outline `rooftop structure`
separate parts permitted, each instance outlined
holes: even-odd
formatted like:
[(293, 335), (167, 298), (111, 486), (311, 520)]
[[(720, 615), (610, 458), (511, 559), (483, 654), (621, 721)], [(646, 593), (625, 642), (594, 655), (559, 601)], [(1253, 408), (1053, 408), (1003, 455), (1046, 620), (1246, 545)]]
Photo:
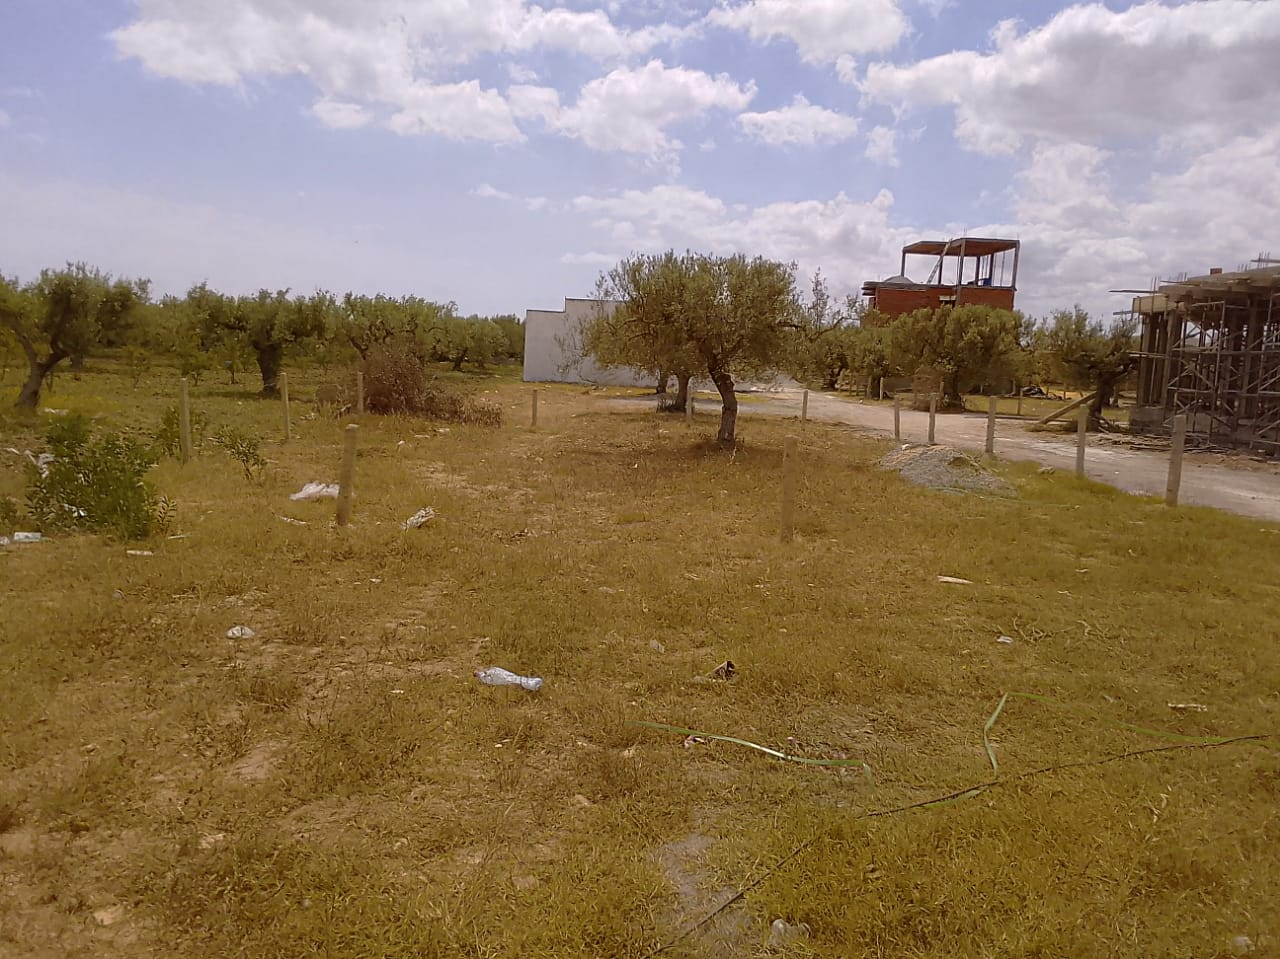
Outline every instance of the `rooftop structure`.
[[(923, 308), (977, 304), (1013, 310), (1021, 241), (1013, 239), (974, 237), (961, 237), (948, 240), (920, 240), (903, 247), (899, 274), (880, 281), (866, 281), (861, 292), (869, 299), (869, 306), (888, 322), (897, 316)], [(918, 277), (926, 265), (930, 271), (924, 281), (912, 280), (908, 272), (909, 256), (911, 266)]]

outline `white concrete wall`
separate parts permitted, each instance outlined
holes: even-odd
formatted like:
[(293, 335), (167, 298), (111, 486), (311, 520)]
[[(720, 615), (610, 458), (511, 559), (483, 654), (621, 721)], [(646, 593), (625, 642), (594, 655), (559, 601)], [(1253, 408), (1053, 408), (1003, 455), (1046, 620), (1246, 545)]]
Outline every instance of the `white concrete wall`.
[[(577, 358), (571, 355), (576, 330), (579, 324), (591, 318), (602, 301), (566, 298), (563, 311), (528, 310), (526, 314), (525, 331), (524, 382), (539, 382), (589, 383), (618, 386), (651, 387), (655, 385), (655, 377), (634, 370), (624, 369), (602, 369), (589, 358)], [(617, 304), (605, 301), (605, 308), (611, 312)]]

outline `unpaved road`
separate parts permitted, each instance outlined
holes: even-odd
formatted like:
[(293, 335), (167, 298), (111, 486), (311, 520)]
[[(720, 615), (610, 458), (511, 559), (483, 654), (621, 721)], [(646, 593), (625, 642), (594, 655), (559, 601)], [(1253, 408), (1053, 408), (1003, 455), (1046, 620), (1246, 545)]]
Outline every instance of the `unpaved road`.
[[(1188, 453), (1183, 472), (1179, 502), (1222, 509), (1246, 516), (1280, 522), (1280, 468), (1243, 462), (1234, 466), (1205, 461), (1208, 455)], [(1091, 443), (1086, 458), (1086, 474), (1092, 479), (1109, 484), (1132, 494), (1163, 496), (1167, 484), (1168, 454), (1095, 444)], [(1001, 458), (1036, 462), (1066, 471), (1075, 471), (1075, 438), (1027, 432), (1024, 421), (1005, 418), (997, 420), (996, 453)], [(811, 391), (809, 398), (809, 415), (812, 420), (848, 424), (893, 437), (893, 409)], [(938, 415), (934, 439), (940, 443), (980, 453), (985, 445), (986, 415), (973, 413)], [(801, 392), (790, 390), (751, 394), (762, 401), (742, 405), (739, 415), (745, 418), (761, 413), (800, 416)], [(905, 410), (900, 413), (903, 442), (926, 442), (929, 414)], [(709, 398), (699, 397), (702, 410), (712, 406)]]

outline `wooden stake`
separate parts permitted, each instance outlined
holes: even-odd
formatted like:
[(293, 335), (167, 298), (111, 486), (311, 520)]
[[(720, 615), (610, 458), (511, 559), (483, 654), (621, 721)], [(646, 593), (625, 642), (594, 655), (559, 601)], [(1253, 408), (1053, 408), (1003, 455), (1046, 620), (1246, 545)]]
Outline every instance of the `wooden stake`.
[(180, 381), (180, 405), (179, 409), (180, 449), (180, 462), (184, 465), (189, 462), (192, 456), (192, 443), (189, 398), (189, 385), (187, 377), (183, 377)]
[(802, 397), (801, 422), (803, 428), (807, 423), (808, 410), (809, 394), (809, 390), (804, 390)]
[(935, 445), (935, 432), (937, 405), (937, 394), (935, 393), (930, 396), (929, 414), (928, 435), (928, 445)]
[(1174, 417), (1172, 434), (1171, 451), (1166, 494), (1166, 505), (1173, 507), (1178, 506), (1187, 426), (1187, 418), (1185, 414), (1179, 414)]
[(781, 538), (784, 543), (792, 542), (793, 536), (798, 442), (796, 436), (787, 436), (784, 441), (782, 493)]
[(879, 400), (884, 402), (885, 396), (885, 392), (884, 377), (882, 376), (879, 381)]
[(357, 371), (356, 376), (356, 411), (358, 415), (363, 415), (365, 410), (364, 395), (364, 375), (362, 371)]
[(279, 385), (281, 393), (283, 406), (284, 426), (284, 439), (287, 443), (291, 438), (291, 426), (289, 392), (288, 387), (287, 374), (283, 372), (279, 374)]
[(989, 407), (986, 438), (985, 451), (986, 455), (990, 456), (994, 456), (997, 404), (997, 397), (991, 396), (989, 399)]
[(894, 427), (894, 435), (895, 441), (901, 442), (901, 426), (900, 422), (901, 402), (899, 395), (895, 395), (893, 399)]
[(1094, 391), (1083, 396), (1048, 414), (1037, 421), (1035, 426), (1045, 426), (1057, 419), (1069, 420), (1066, 414), (1092, 401), (1098, 393)]
[(536, 429), (538, 425), (538, 410), (539, 392), (537, 388), (533, 388), (532, 393), (531, 420), (531, 428)]
[(1089, 410), (1087, 406), (1081, 406), (1078, 415), (1078, 440), (1076, 462), (1076, 476), (1081, 479), (1085, 478), (1085, 461), (1088, 433)]
[(1022, 388), (1020, 383), (1016, 383), (1015, 387), (1017, 394), (1017, 402), (1016, 415), (1020, 417), (1023, 411), (1023, 401)]
[(336, 513), (336, 523), (339, 528), (345, 527), (349, 524), (352, 510), (352, 502), (358, 432), (359, 428), (357, 424), (350, 424), (345, 427), (343, 452), (339, 478), (339, 492)]

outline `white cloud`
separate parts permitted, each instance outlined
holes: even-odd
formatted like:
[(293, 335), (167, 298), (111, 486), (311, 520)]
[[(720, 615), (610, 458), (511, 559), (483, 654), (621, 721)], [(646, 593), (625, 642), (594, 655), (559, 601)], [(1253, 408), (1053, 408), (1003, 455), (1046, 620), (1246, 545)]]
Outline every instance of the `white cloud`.
[(509, 77), (514, 83), (523, 84), (530, 84), (538, 82), (538, 75), (536, 71), (521, 64), (513, 62), (507, 64), (506, 68)]
[(857, 69), (858, 63), (856, 59), (848, 54), (839, 56), (835, 62), (835, 67), (838, 78), (843, 82), (852, 85), (857, 82)]
[(632, 190), (608, 196), (580, 196), (573, 201), (574, 210), (591, 218), (593, 227), (608, 235), (614, 247), (647, 252), (688, 247), (725, 254), (736, 252), (759, 254), (783, 261), (795, 260), (806, 273), (821, 266), (838, 290), (847, 292), (856, 289), (864, 279), (883, 274), (884, 267), (897, 264), (899, 249), (912, 232), (889, 222), (894, 198), (884, 190), (868, 201), (856, 201), (841, 193), (831, 199), (773, 203), (744, 208), (732, 206), (702, 191), (676, 185), (663, 185), (644, 191)]
[(560, 97), (557, 90), (550, 87), (523, 84), (511, 86), (507, 91), (507, 100), (514, 115), (520, 119), (539, 118), (545, 121), (553, 120), (560, 110)]
[(7, 128), (11, 123), (11, 116), (5, 111), (0, 108), (0, 129)]
[(896, 148), (897, 133), (895, 129), (878, 125), (872, 129), (868, 135), (868, 142), (863, 156), (874, 162), (893, 167), (897, 167), (899, 163)]
[(479, 139), (500, 142), (521, 142), (525, 137), (515, 124), (512, 111), (505, 99), (496, 90), (483, 90), (477, 80), (435, 85), (423, 82), (414, 83), (404, 94), (401, 101), (402, 107), (388, 122), (389, 128), (399, 134), (408, 135), (432, 133), (455, 139)]
[(559, 258), (562, 264), (608, 267), (616, 266), (623, 257), (619, 255), (591, 251), (583, 253), (566, 253)]
[(535, 196), (533, 197), (528, 197), (523, 200), (525, 206), (531, 212), (538, 212), (547, 207), (550, 201), (545, 197)]
[(1069, 6), (1042, 27), (1023, 32), (1015, 21), (1004, 21), (993, 30), (991, 52), (958, 51), (906, 65), (880, 63), (869, 66), (861, 88), (867, 100), (899, 106), (953, 106), (958, 138), (967, 146), (988, 153), (1010, 153), (1028, 139), (1100, 143), (1118, 137), (1147, 137), (1174, 129), (1183, 141), (1255, 132), (1271, 123), (1280, 109), (1280, 3), (1251, 0), (1206, 0), (1171, 6), (1147, 1), (1116, 13), (1099, 4)]
[(809, 146), (822, 142), (837, 142), (851, 138), (856, 134), (859, 124), (857, 119), (810, 103), (803, 95), (797, 95), (789, 106), (766, 112), (743, 113), (738, 118), (739, 125), (750, 137), (772, 145), (795, 144)]
[(683, 121), (690, 121), (714, 109), (737, 111), (747, 106), (756, 93), (753, 82), (743, 87), (724, 74), (713, 76), (697, 70), (666, 66), (657, 59), (640, 68), (619, 68), (584, 85), (573, 107), (558, 107), (558, 95), (547, 88), (512, 88), (508, 93), (519, 116), (541, 115), (551, 128), (582, 141), (592, 149), (628, 152), (661, 159), (670, 157), (684, 145), (667, 134), (668, 127)]
[(482, 183), (471, 191), (472, 195), (482, 198), (495, 199), (506, 201), (514, 198), (512, 194), (508, 192), (500, 190), (487, 183)]
[(342, 101), (323, 99), (312, 105), (309, 112), (324, 125), (332, 129), (355, 129), (363, 127), (372, 122), (373, 115), (361, 105)]
[(726, 4), (710, 12), (705, 19), (712, 24), (744, 31), (759, 43), (781, 38), (793, 41), (806, 63), (835, 63), (844, 55), (883, 51), (894, 48), (908, 30), (910, 25), (895, 0), (749, 0), (743, 3)]
[[(522, 139), (501, 96), (469, 78), (453, 82), (451, 72), (483, 55), (503, 55), (538, 49), (559, 50), (603, 60), (625, 59), (686, 35), (689, 28), (660, 23), (633, 30), (618, 28), (604, 11), (546, 8), (520, 0), (362, 0), (358, 4), (341, 0), (220, 0), (138, 0), (136, 19), (110, 35), (120, 57), (138, 60), (152, 74), (194, 83), (236, 87), (275, 76), (303, 76), (318, 90), (320, 103), (346, 103), (353, 109), (318, 108), (316, 116), (333, 127), (356, 125), (355, 107), (389, 107), (389, 127), (399, 133), (425, 133), (508, 142)], [(512, 78), (527, 83), (535, 77), (529, 69), (511, 65)]]

